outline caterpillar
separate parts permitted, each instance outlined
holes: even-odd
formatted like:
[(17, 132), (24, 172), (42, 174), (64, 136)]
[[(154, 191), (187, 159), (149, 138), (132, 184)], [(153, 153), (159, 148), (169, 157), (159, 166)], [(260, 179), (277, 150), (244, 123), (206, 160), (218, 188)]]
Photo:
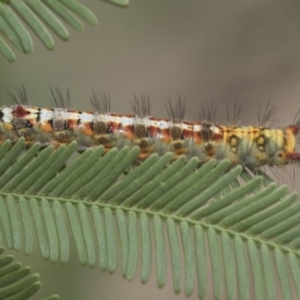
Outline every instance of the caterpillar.
[[(151, 153), (157, 153), (161, 155), (168, 151), (174, 152), (174, 160), (183, 154), (188, 158), (197, 156), (200, 162), (205, 162), (213, 158), (219, 161), (225, 158), (229, 158), (233, 164), (241, 164), (251, 169), (256, 169), (264, 165), (275, 166), (282, 166), (300, 161), (300, 155), (295, 149), (300, 124), (296, 123), (281, 129), (269, 127), (266, 123), (275, 110), (267, 106), (263, 114), (259, 116), (260, 126), (238, 126), (234, 123), (227, 125), (218, 125), (214, 123), (215, 107), (207, 103), (201, 106), (200, 120), (193, 122), (185, 121), (185, 102), (179, 98), (175, 105), (167, 101), (167, 111), (170, 118), (155, 118), (150, 116), (150, 104), (149, 97), (143, 96), (139, 99), (135, 96), (131, 105), (133, 114), (120, 114), (112, 113), (110, 107), (110, 95), (98, 90), (94, 90), (91, 99), (93, 110), (87, 111), (81, 111), (69, 108), (70, 102), (70, 94), (68, 89), (65, 98), (58, 88), (54, 89), (50, 88), (55, 108), (44, 108), (28, 105), (26, 89), (22, 86), (15, 88), (15, 92), (7, 91), (13, 105), (0, 108), (0, 144), (9, 139), (15, 143), (20, 137), (24, 137), (27, 148), (38, 140), (44, 147), (51, 145), (57, 147), (62, 144), (67, 144), (75, 140), (79, 146), (78, 150), (82, 151), (90, 147), (103, 146), (106, 152), (113, 147), (117, 148), (139, 146), (140, 150), (138, 160), (143, 162)], [(234, 115), (235, 120), (241, 111), (236, 109)]]

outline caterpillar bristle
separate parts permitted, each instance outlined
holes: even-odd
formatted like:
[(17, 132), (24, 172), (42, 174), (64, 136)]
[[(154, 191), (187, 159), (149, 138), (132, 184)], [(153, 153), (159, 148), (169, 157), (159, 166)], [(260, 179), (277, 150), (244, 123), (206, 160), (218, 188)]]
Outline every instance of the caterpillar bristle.
[[(278, 108), (277, 109), (276, 105), (271, 105), (270, 100), (270, 98), (264, 108), (263, 110), (263, 106), (263, 105), (260, 104), (258, 110), (258, 122), (259, 126), (266, 127), (271, 127), (273, 122), (272, 119), (276, 112)], [(262, 110), (264, 111), (262, 113), (261, 110)]]
[(103, 114), (111, 112), (111, 100), (109, 91), (106, 93), (105, 91), (98, 89), (96, 89), (98, 90), (92, 89), (92, 95), (90, 98), (90, 100), (93, 110), (99, 114)]
[(26, 90), (23, 84), (19, 86), (16, 86), (12, 89), (15, 91), (11, 91), (6, 87), (5, 86), (8, 97), (13, 104), (18, 105), (28, 105), (28, 99)]
[(166, 105), (167, 111), (169, 117), (173, 122), (174, 123), (182, 122), (185, 118), (185, 98), (183, 101), (180, 96), (179, 96), (174, 105), (173, 106), (171, 100), (167, 101)]
[(142, 93), (141, 98), (138, 98), (135, 94), (133, 102), (130, 102), (132, 110), (134, 115), (139, 117), (142, 118), (149, 117), (150, 115), (150, 102), (149, 95), (143, 95)]
[(49, 88), (52, 96), (53, 97), (49, 99), (56, 108), (70, 109), (71, 100), (70, 99), (70, 92), (68, 88), (66, 88), (66, 92), (65, 97), (63, 94), (60, 88), (57, 87), (53, 88), (50, 86)]
[(214, 101), (208, 102), (209, 101), (205, 101), (200, 103), (200, 114), (199, 112), (200, 121), (206, 121), (210, 123), (214, 123), (216, 119), (217, 111), (217, 105)]
[(235, 127), (240, 125), (241, 121), (241, 107), (239, 103), (238, 104), (236, 100), (234, 100), (233, 107), (233, 111), (231, 115), (230, 110), (228, 104), (226, 104), (226, 113), (228, 125), (230, 127)]

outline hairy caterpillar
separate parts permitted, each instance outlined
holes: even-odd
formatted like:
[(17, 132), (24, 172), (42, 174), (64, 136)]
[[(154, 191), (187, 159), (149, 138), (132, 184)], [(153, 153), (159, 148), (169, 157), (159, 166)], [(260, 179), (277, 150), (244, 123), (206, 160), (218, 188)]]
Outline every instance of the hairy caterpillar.
[[(137, 98), (131, 103), (133, 114), (120, 115), (110, 112), (110, 97), (103, 92), (94, 90), (91, 99), (93, 111), (81, 111), (69, 109), (70, 95), (68, 90), (65, 99), (59, 89), (51, 90), (55, 108), (42, 108), (28, 105), (26, 90), (23, 86), (15, 89), (16, 93), (7, 92), (14, 105), (2, 107), (0, 111), (0, 143), (7, 139), (14, 142), (21, 137), (25, 138), (28, 147), (38, 140), (43, 146), (67, 144), (74, 140), (78, 142), (79, 150), (83, 150), (87, 148), (103, 145), (106, 151), (114, 147), (121, 148), (125, 146), (133, 147), (137, 145), (140, 149), (139, 160), (143, 160), (153, 153), (163, 154), (168, 151), (174, 152), (174, 160), (183, 154), (188, 158), (197, 156), (200, 162), (204, 162), (214, 158), (218, 161), (228, 157), (235, 164), (241, 164), (251, 169), (255, 169), (264, 165), (279, 166), (300, 161), (300, 154), (295, 151), (297, 135), (299, 130), (299, 124), (290, 125), (282, 129), (277, 129), (265, 125), (274, 110), (267, 107), (260, 119), (260, 126), (254, 126), (218, 125), (213, 122), (214, 113), (214, 107), (207, 104), (202, 106), (201, 122), (189, 122), (184, 120), (185, 110), (184, 101), (178, 100), (174, 106), (169, 102), (167, 103), (168, 119), (150, 117), (150, 105), (148, 97)], [(236, 109), (234, 119), (240, 113)]]

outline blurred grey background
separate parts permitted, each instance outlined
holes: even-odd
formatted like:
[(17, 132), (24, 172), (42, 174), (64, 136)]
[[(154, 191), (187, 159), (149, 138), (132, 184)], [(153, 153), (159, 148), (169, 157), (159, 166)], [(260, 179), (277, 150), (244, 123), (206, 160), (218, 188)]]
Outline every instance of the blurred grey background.
[[(159, 117), (167, 117), (165, 102), (170, 99), (175, 100), (179, 95), (186, 100), (186, 120), (199, 120), (200, 101), (213, 101), (218, 103), (218, 122), (226, 122), (226, 104), (232, 107), (235, 99), (242, 106), (242, 125), (257, 124), (258, 108), (269, 100), (278, 108), (274, 121), (274, 126), (284, 126), (294, 121), (295, 115), (300, 106), (300, 2), (295, 0), (287, 1), (264, 1), (258, 0), (248, 1), (228, 0), (224, 1), (168, 0), (130, 0), (130, 7), (123, 9), (107, 3), (93, 0), (87, 0), (83, 3), (92, 10), (99, 19), (99, 26), (95, 28), (87, 26), (82, 34), (70, 29), (71, 35), (69, 42), (63, 42), (56, 38), (56, 49), (51, 53), (35, 38), (35, 50), (30, 56), (17, 53), (17, 62), (11, 65), (0, 55), (0, 98), (3, 102), (7, 101), (5, 86), (9, 88), (21, 84), (25, 85), (32, 105), (51, 106), (49, 99), (49, 85), (70, 89), (73, 107), (79, 109), (90, 109), (89, 99), (92, 87), (111, 91), (112, 109), (119, 113), (131, 113), (129, 101), (133, 99), (133, 95), (148, 94), (150, 98), (152, 115)], [(41, 274), (44, 285), (41, 292), (33, 299), (38, 299), (55, 292), (59, 293), (62, 299), (139, 299), (149, 300), (157, 298), (174, 299), (185, 299), (184, 292), (174, 297), (172, 290), (172, 279), (170, 275), (166, 287), (161, 291), (156, 287), (155, 276), (144, 287), (140, 282), (138, 272), (133, 284), (121, 278), (119, 263), (114, 275), (103, 273), (96, 267), (90, 271), (88, 267), (82, 268), (77, 261), (77, 254), (73, 251), (71, 261), (65, 267), (53, 266), (49, 262), (43, 263), (39, 253), (28, 258), (19, 257)], [(294, 177), (292, 170), (283, 170), (287, 179), (283, 178), (281, 172), (278, 180), (282, 183), (288, 181), (292, 189), (300, 189), (298, 182), (300, 176)], [(196, 290), (190, 299), (198, 299)], [(211, 299), (213, 291), (209, 291), (207, 299)], [(151, 273), (156, 274), (154, 265)]]

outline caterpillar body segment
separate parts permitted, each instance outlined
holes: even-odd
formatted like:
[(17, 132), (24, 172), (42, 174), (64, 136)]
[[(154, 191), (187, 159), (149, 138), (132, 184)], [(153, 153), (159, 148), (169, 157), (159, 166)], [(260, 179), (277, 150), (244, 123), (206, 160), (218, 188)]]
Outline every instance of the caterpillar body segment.
[(103, 145), (106, 151), (114, 147), (121, 148), (125, 146), (133, 147), (137, 144), (140, 148), (140, 155), (139, 159), (144, 160), (152, 153), (162, 154), (168, 151), (173, 151), (175, 160), (179, 155), (185, 155), (189, 158), (196, 155), (203, 162), (213, 158), (219, 160), (227, 158), (231, 159), (233, 163), (242, 164), (253, 169), (266, 164), (271, 165), (282, 166), (290, 162), (299, 160), (299, 154), (295, 152), (296, 138), (299, 129), (292, 125), (282, 129), (249, 126), (245, 127), (232, 127), (215, 125), (207, 122), (188, 122), (184, 121), (174, 122), (169, 119), (159, 119), (150, 117), (138, 118), (134, 115), (120, 115), (111, 113), (103, 114), (63, 109), (50, 109), (19, 105), (0, 109), (0, 133), (1, 143), (8, 138), (14, 142), (20, 137), (24, 137), (29, 148), (36, 141), (42, 142), (43, 146), (53, 145), (56, 147), (62, 144), (67, 144), (76, 139), (82, 149)]
[[(104, 146), (105, 152), (114, 147), (121, 148), (125, 146), (133, 147), (137, 145), (140, 149), (139, 160), (145, 160), (151, 153), (157, 153), (161, 155), (169, 151), (174, 152), (174, 160), (184, 154), (188, 159), (196, 155), (201, 162), (205, 162), (213, 158), (219, 161), (228, 157), (235, 164), (241, 164), (251, 169), (258, 168), (263, 165), (278, 166), (300, 161), (300, 154), (295, 151), (297, 137), (299, 129), (297, 125), (291, 125), (281, 129), (263, 126), (252, 126), (218, 125), (212, 122), (215, 112), (212, 105), (212, 113), (204, 112), (206, 106), (202, 106), (202, 115), (207, 115), (209, 120), (202, 120), (198, 122), (192, 122), (184, 121), (185, 110), (183, 101), (179, 100), (175, 106), (168, 102), (167, 107), (169, 118), (155, 118), (150, 116), (150, 108), (149, 99), (143, 96), (140, 101), (136, 96), (131, 104), (134, 114), (118, 114), (110, 112), (110, 98), (104, 93), (93, 91), (92, 104), (94, 111), (81, 111), (67, 108), (69, 104), (69, 92), (64, 103), (62, 93), (58, 93), (59, 99), (53, 102), (62, 105), (66, 108), (40, 108), (35, 106), (29, 106), (25, 100), (26, 93), (22, 90), (22, 103), (17, 103), (17, 97), (13, 97), (15, 105), (0, 108), (0, 144), (9, 139), (14, 143), (21, 137), (25, 138), (26, 146), (29, 147), (38, 140), (44, 147), (51, 145), (57, 147), (62, 144), (67, 144), (75, 140), (78, 144), (81, 151), (90, 147)], [(55, 97), (55, 92), (51, 90), (53, 97)]]

